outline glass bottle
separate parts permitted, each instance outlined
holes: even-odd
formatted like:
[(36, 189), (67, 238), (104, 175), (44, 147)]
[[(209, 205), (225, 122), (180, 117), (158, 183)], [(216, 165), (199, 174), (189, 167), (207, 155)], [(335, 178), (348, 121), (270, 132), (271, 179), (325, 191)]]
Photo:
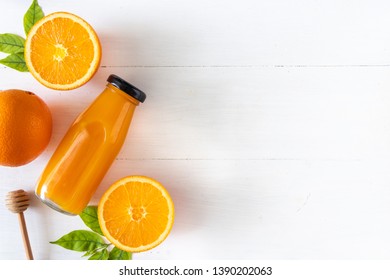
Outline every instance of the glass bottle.
[(49, 161), (38, 181), (36, 188), (36, 195), (47, 205), (60, 212), (71, 215), (78, 215), (86, 207), (120, 150), (125, 140), (136, 106), (147, 98), (144, 93), (116, 75), (110, 75), (105, 89), (85, 111), (79, 115), (70, 127)]

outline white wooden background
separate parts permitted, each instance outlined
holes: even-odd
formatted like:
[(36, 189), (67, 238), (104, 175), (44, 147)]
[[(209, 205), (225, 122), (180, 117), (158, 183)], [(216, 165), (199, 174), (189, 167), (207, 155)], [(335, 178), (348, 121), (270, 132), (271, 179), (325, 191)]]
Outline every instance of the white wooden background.
[[(308, 0), (242, 0), (150, 1), (146, 0), (62, 1), (39, 0), (46, 14), (61, 10), (79, 14), (95, 28), (102, 42), (103, 54), (101, 67), (92, 81), (79, 89), (67, 92), (54, 91), (41, 86), (28, 73), (22, 74), (0, 66), (0, 89), (18, 88), (33, 91), (45, 100), (52, 110), (54, 121), (53, 137), (47, 150), (31, 164), (17, 168), (0, 167), (0, 259), (25, 259), (16, 216), (4, 208), (4, 197), (8, 191), (21, 187), (32, 193), (36, 180), (71, 122), (103, 89), (109, 74), (115, 73), (144, 90), (148, 96), (146, 102), (138, 107), (125, 145), (90, 204), (96, 204), (107, 187), (116, 180), (131, 174), (140, 174), (154, 177), (165, 185), (172, 195), (176, 208), (176, 218), (173, 230), (165, 242), (153, 250), (133, 255), (135, 259), (390, 259), (390, 1), (378, 0), (355, 1), (345, 0), (312, 1)], [(82, 255), (48, 243), (73, 230), (85, 228), (80, 219), (59, 214), (40, 203), (33, 197), (32, 206), (25, 212), (35, 259), (80, 259)], [(29, 0), (12, 1), (0, 0), (0, 33), (12, 32), (23, 35), (22, 16), (30, 4)]]

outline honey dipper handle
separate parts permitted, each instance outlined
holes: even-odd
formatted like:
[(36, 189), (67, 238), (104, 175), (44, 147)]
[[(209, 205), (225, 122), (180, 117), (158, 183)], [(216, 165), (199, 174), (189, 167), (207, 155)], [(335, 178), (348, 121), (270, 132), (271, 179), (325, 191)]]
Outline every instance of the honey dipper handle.
[(29, 239), (27, 230), (24, 216), (23, 212), (19, 212), (21, 213), (18, 213), (19, 223), (21, 231), (23, 241), (25, 249), (27, 259), (29, 260), (33, 260), (33, 256)]

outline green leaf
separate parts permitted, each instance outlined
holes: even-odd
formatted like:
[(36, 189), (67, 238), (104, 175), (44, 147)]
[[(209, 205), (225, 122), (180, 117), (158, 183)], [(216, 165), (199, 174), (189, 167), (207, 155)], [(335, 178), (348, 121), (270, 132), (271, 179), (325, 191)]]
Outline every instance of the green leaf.
[(5, 53), (12, 54), (19, 53), (23, 53), (24, 49), (25, 39), (17, 35), (8, 33), (4, 33), (6, 34), (0, 34), (0, 51)]
[(81, 256), (84, 257), (89, 256), (93, 254), (98, 250), (96, 249), (97, 250), (88, 251), (83, 255)]
[[(82, 257), (90, 256), (97, 252), (97, 251), (102, 249), (104, 247), (100, 247), (95, 249), (94, 249), (86, 252)], [(106, 249), (108, 246), (109, 245), (106, 245)]]
[(101, 235), (103, 235), (99, 224), (97, 212), (97, 206), (87, 206), (82, 212), (79, 216), (82, 219), (86, 226), (87, 226), (92, 230), (97, 233)]
[(19, 71), (22, 72), (27, 72), (29, 71), (25, 62), (24, 56), (23, 53), (15, 53), (17, 54), (12, 54), (0, 60), (0, 64), (2, 64), (9, 67)]
[(84, 230), (75, 230), (63, 236), (56, 241), (49, 243), (58, 245), (70, 250), (82, 252), (86, 252), (94, 250), (103, 247), (107, 247), (102, 237), (96, 233), (90, 231)]
[(107, 249), (103, 249), (103, 250), (97, 252), (92, 255), (88, 260), (107, 260), (109, 258), (109, 254)]
[(32, 4), (31, 5), (27, 11), (24, 16), (24, 29), (26, 34), (26, 36), (34, 24), (44, 17), (44, 15), (43, 11), (39, 5), (37, 0), (33, 0)]
[(108, 258), (110, 260), (131, 260), (132, 258), (132, 253), (121, 250), (116, 247), (114, 247), (111, 251)]

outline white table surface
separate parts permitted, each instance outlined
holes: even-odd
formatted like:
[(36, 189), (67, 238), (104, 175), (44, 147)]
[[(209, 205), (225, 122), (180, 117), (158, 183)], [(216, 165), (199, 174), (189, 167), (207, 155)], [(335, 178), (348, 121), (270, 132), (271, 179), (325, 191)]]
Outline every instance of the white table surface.
[[(129, 134), (124, 146), (90, 203), (95, 204), (111, 183), (127, 175), (139, 174), (153, 177), (163, 183), (172, 195), (176, 208), (176, 219), (172, 232), (164, 243), (150, 251), (133, 255), (136, 259), (390, 259), (390, 2), (377, 0), (354, 1), (344, 0), (313, 1), (267, 0), (214, 1), (206, 0), (187, 1), (109, 0), (57, 1), (39, 0), (46, 14), (60, 10), (74, 13), (84, 18), (95, 28), (102, 42), (103, 52), (101, 67), (93, 79), (81, 88), (66, 92), (53, 91), (42, 86), (28, 74), (0, 67), (0, 89), (19, 88), (35, 92), (50, 106), (53, 115), (54, 128), (52, 139), (46, 151), (32, 163), (18, 168), (0, 167), (0, 259), (25, 259), (16, 216), (5, 209), (4, 198), (8, 191), (23, 188), (32, 194), (38, 177), (71, 122), (103, 89), (109, 74), (115, 73), (147, 92), (147, 100), (137, 108)], [(32, 196), (32, 204), (25, 214), (35, 259), (81, 259), (82, 253), (69, 251), (48, 243), (73, 230), (86, 228), (79, 218), (60, 214), (45, 206)], [(23, 35), (22, 18), (31, 1), (1, 1), (0, 33), (15, 33)]]

